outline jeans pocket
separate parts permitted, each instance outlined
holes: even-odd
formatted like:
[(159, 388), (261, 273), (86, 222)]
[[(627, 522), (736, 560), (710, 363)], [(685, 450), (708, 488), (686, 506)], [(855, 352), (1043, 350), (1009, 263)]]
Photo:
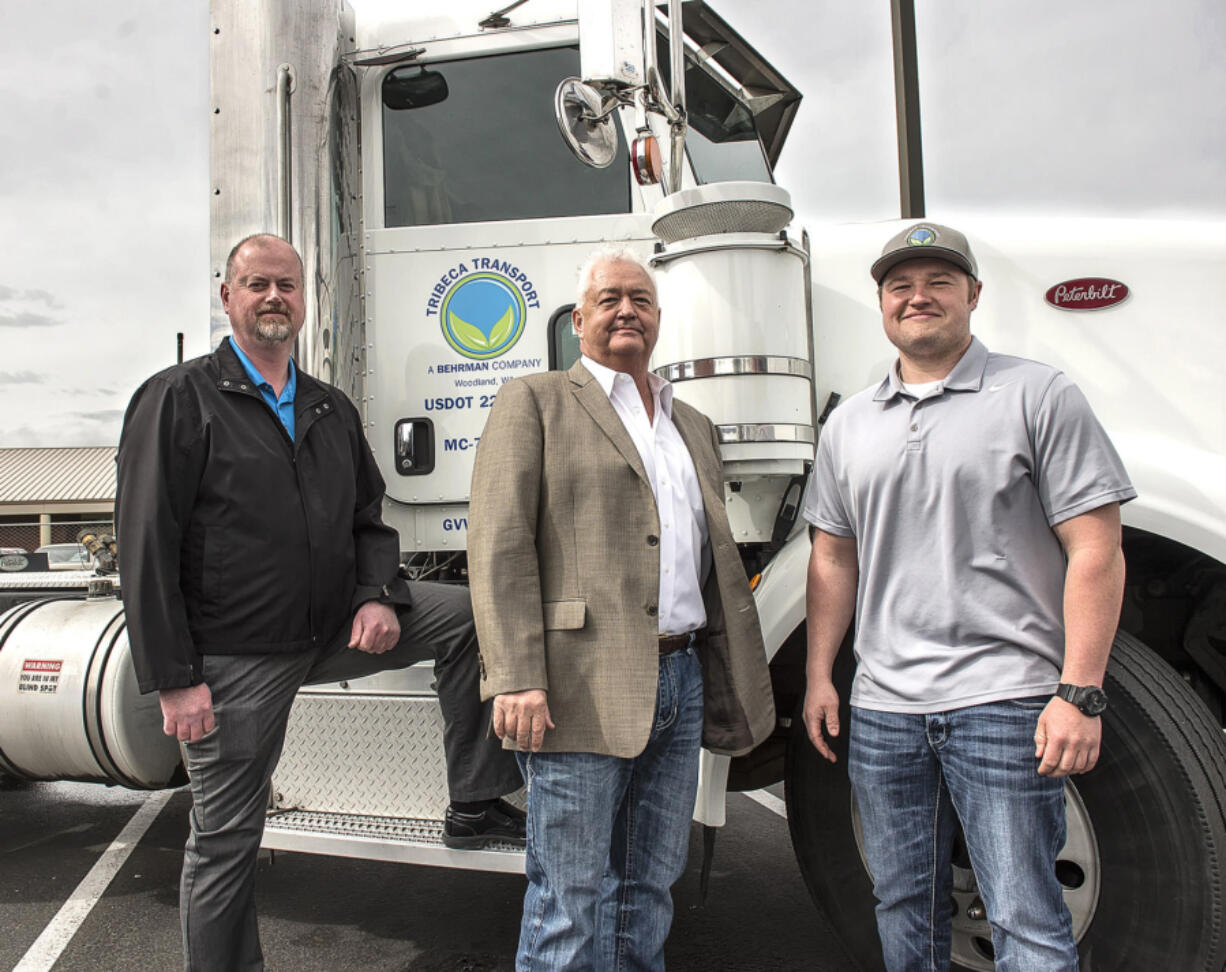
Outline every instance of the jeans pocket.
[(1029, 711), (1040, 711), (1045, 708), (1053, 696), (1051, 695), (1038, 695), (1034, 696), (1004, 700), (1006, 704), (1021, 709)]
[(533, 761), (531, 752), (526, 752), (516, 751), (515, 756), (520, 770), (524, 785), (525, 793), (530, 795), (536, 767)]

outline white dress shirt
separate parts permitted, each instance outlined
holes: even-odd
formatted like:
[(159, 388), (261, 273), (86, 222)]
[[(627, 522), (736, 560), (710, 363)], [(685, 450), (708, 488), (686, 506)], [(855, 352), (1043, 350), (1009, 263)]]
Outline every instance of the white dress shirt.
[(655, 374), (647, 374), (653, 400), (653, 418), (649, 421), (639, 391), (630, 375), (613, 370), (583, 355), (581, 361), (604, 390), (639, 453), (656, 501), (660, 527), (658, 620), (660, 635), (680, 634), (704, 627), (707, 619), (701, 589), (710, 567), (707, 524), (696, 471), (691, 455), (671, 419), (673, 386)]

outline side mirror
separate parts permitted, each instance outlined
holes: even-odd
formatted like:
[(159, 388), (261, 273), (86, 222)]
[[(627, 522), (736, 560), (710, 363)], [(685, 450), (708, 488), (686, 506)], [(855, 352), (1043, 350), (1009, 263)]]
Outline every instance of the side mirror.
[(445, 77), (439, 72), (420, 67), (406, 66), (393, 71), (385, 77), (382, 87), (382, 103), (387, 108), (395, 111), (426, 107), (443, 101), (449, 96), (449, 90)]
[(608, 167), (615, 155), (618, 141), (616, 123), (611, 113), (618, 103), (614, 100), (606, 108), (599, 91), (576, 78), (567, 78), (560, 83), (555, 93), (555, 116), (561, 136), (572, 154), (586, 165), (595, 168)]

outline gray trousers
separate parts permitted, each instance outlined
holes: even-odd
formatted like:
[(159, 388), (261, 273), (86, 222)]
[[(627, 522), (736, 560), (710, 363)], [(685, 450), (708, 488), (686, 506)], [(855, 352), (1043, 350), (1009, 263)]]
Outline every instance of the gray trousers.
[(523, 784), (513, 755), (487, 734), (489, 704), (480, 702), (477, 645), (467, 589), (447, 585), (412, 583), (413, 608), (400, 613), (401, 636), (395, 648), (379, 656), (348, 649), (348, 625), (330, 644), (317, 651), (298, 654), (208, 655), (202, 658), (203, 677), (212, 694), (216, 728), (197, 743), (185, 745), (193, 802), (182, 873), (180, 901), (185, 967), (190, 972), (263, 970), (254, 899), (255, 871), (272, 776), (282, 750), (290, 710), (299, 687), (309, 682), (330, 682), (406, 666), (433, 656), (442, 713), (450, 797), (462, 801), (493, 799)]

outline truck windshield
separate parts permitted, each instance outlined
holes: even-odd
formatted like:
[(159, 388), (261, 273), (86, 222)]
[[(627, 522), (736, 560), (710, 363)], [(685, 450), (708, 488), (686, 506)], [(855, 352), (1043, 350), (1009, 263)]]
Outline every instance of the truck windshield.
[[(686, 147), (696, 180), (700, 184), (731, 180), (773, 182), (752, 113), (703, 69), (687, 58), (685, 76), (689, 127), (686, 138)], [(662, 52), (661, 65), (667, 65), (667, 47)]]
[[(384, 79), (383, 125), (385, 222), (386, 227), (574, 216), (630, 211), (629, 169), (623, 144), (610, 167), (596, 170), (576, 163), (558, 133), (553, 114), (554, 91), (561, 80), (581, 72), (578, 48), (565, 47), (430, 64), (428, 71), (445, 79), (445, 98), (413, 109), (395, 91), (397, 77), (411, 78), (424, 72), (418, 65), (397, 68)], [(438, 98), (440, 84), (432, 77), (433, 97)]]

